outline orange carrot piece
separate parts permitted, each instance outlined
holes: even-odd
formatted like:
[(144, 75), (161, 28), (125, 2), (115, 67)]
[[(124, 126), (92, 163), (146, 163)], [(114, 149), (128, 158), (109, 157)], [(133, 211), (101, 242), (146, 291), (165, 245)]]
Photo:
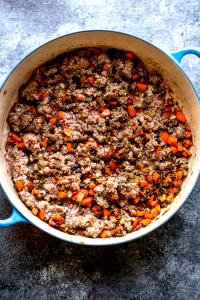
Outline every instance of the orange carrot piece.
[(51, 146), (47, 146), (46, 149), (46, 151), (50, 153), (51, 151), (52, 153), (52, 149), (53, 150)]
[(116, 171), (116, 164), (112, 159), (109, 163), (110, 168), (112, 171)]
[(58, 120), (54, 117), (52, 117), (52, 119), (51, 117), (49, 121), (51, 125), (55, 125), (57, 121)]
[(40, 219), (44, 221), (45, 219), (45, 213), (41, 210), (40, 209), (37, 215)]
[(177, 143), (177, 138), (175, 136), (171, 135), (169, 135), (168, 142), (167, 143), (171, 146), (175, 146), (175, 148), (178, 144)]
[(73, 144), (71, 143), (67, 143), (66, 147), (67, 147), (68, 152), (72, 152), (73, 150)]
[(110, 175), (112, 174), (112, 172), (110, 168), (106, 168), (105, 170), (105, 174)]
[(183, 151), (183, 147), (181, 142), (178, 142), (177, 149), (178, 152), (182, 152)]
[(186, 118), (184, 114), (181, 110), (177, 109), (175, 109), (176, 119), (181, 122), (184, 123), (186, 123)]
[(140, 196), (136, 196), (133, 201), (134, 203), (135, 204), (139, 203), (141, 199)]
[(69, 137), (72, 135), (73, 131), (71, 128), (64, 128), (64, 134)]
[(19, 149), (24, 150), (26, 148), (23, 142), (21, 142), (17, 143), (18, 150)]
[(95, 193), (94, 190), (90, 189), (88, 192), (88, 195), (93, 196), (94, 196)]
[(191, 131), (186, 131), (186, 138), (189, 139), (193, 136), (192, 135)]
[(153, 182), (153, 177), (151, 175), (147, 175), (146, 178), (148, 182)]
[(92, 203), (94, 198), (92, 197), (86, 197), (88, 198), (84, 198), (82, 201), (83, 206), (84, 205), (88, 205)]
[(87, 82), (92, 85), (93, 83), (94, 85), (95, 80), (96, 79), (92, 76), (89, 76), (86, 81)]
[(191, 141), (188, 139), (184, 141), (183, 144), (186, 148), (189, 148), (191, 145)]
[(136, 211), (136, 215), (139, 217), (143, 217), (145, 215), (145, 211), (138, 211), (140, 210)]
[(173, 154), (177, 153), (178, 150), (177, 149), (175, 146), (172, 146), (170, 147)]
[(109, 217), (111, 214), (110, 210), (109, 210), (105, 208), (103, 208), (103, 213), (104, 217)]
[(133, 106), (132, 105), (128, 105), (127, 109), (128, 107), (128, 113), (129, 117), (133, 118), (134, 117), (136, 116), (136, 112)]
[(16, 183), (16, 187), (19, 193), (20, 192), (23, 190), (24, 186), (24, 184), (22, 180), (20, 180), (16, 181), (15, 185)]
[(64, 116), (64, 112), (63, 111), (59, 111), (57, 115), (57, 119), (59, 120), (63, 119)]
[(159, 173), (155, 172), (153, 174), (153, 180), (156, 184), (158, 182), (161, 177), (161, 175)]
[(136, 86), (140, 91), (145, 92), (147, 91), (148, 87), (148, 85), (144, 83), (138, 82), (137, 81)]
[(107, 230), (103, 230), (99, 236), (100, 238), (104, 238), (108, 237)]
[(143, 226), (146, 226), (151, 223), (151, 219), (142, 219), (141, 222)]
[(58, 193), (58, 198), (63, 199), (67, 198), (68, 194), (65, 192), (62, 191)]
[(17, 143), (22, 141), (20, 137), (16, 134), (12, 134), (10, 137), (13, 142)]
[(113, 213), (116, 218), (120, 215), (119, 214), (118, 211), (114, 211), (114, 213)]
[(48, 138), (46, 138), (40, 141), (40, 143), (41, 147), (46, 148), (47, 146)]
[(34, 207), (34, 209), (33, 207), (31, 211), (32, 213), (32, 214), (36, 216), (38, 213), (38, 209)]
[(96, 186), (97, 185), (93, 182), (91, 182), (89, 186), (89, 188), (93, 190)]
[(146, 180), (141, 180), (139, 183), (141, 187), (146, 187), (148, 184)]
[(168, 132), (163, 132), (160, 136), (160, 138), (163, 142), (168, 143), (169, 136)]

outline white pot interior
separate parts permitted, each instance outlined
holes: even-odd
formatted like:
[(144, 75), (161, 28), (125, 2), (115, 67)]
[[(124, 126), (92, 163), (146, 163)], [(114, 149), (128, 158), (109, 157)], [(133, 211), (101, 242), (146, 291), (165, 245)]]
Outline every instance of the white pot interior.
[[(21, 213), (27, 219), (41, 229), (55, 236), (67, 241), (83, 244), (96, 245), (104, 245), (115, 244), (135, 239), (146, 234), (161, 225), (173, 215), (183, 203), (190, 193), (198, 177), (200, 164), (200, 111), (197, 97), (190, 83), (176, 63), (173, 62), (171, 58), (153, 46), (137, 38), (124, 34), (114, 32), (98, 31), (91, 31), (72, 34), (54, 40), (37, 49), (22, 61), (14, 70), (5, 83), (0, 94), (0, 182), (10, 201)], [(90, 46), (107, 47), (115, 48), (133, 51), (150, 69), (157, 69), (163, 76), (167, 84), (171, 86), (172, 91), (183, 110), (191, 126), (193, 135), (193, 154), (190, 160), (189, 169), (189, 173), (182, 186), (181, 191), (167, 210), (163, 211), (163, 215), (146, 227), (123, 237), (102, 239), (99, 238), (95, 239), (78, 236), (73, 236), (62, 232), (51, 227), (33, 215), (29, 209), (24, 205), (17, 195), (10, 178), (7, 172), (4, 147), (7, 135), (7, 131), (6, 118), (12, 105), (17, 99), (18, 88), (28, 80), (33, 70), (43, 63), (64, 52), (77, 48)]]

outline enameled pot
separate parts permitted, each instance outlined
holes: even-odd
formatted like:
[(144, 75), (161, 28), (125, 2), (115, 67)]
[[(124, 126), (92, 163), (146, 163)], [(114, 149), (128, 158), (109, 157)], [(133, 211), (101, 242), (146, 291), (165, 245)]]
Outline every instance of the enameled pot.
[[(187, 54), (194, 54), (200, 57), (200, 51), (197, 49), (185, 49), (175, 53), (168, 55), (151, 44), (130, 35), (117, 32), (105, 31), (87, 31), (75, 33), (60, 37), (41, 46), (30, 54), (20, 63), (15, 68), (8, 77), (1, 88), (0, 97), (0, 183), (4, 191), (12, 205), (13, 209), (10, 217), (0, 221), (0, 227), (5, 227), (16, 223), (23, 222), (31, 223), (48, 233), (63, 240), (79, 244), (94, 245), (112, 245), (134, 240), (145, 235), (154, 230), (171, 218), (174, 213), (181, 207), (191, 192), (198, 178), (200, 167), (200, 107), (198, 101), (198, 97), (191, 83), (180, 67), (179, 64), (183, 56)], [(159, 217), (146, 227), (122, 237), (107, 238), (105, 239), (99, 238), (93, 239), (80, 236), (75, 236), (64, 233), (50, 226), (35, 216), (30, 211), (19, 198), (14, 188), (10, 177), (7, 172), (5, 157), (5, 143), (7, 136), (7, 129), (6, 118), (12, 105), (16, 101), (18, 89), (22, 84), (26, 82), (35, 68), (62, 53), (76, 48), (93, 46), (98, 47), (109, 47), (133, 51), (146, 65), (150, 69), (157, 69), (162, 75), (167, 84), (170, 84), (174, 96), (178, 101), (184, 112), (191, 126), (193, 137), (193, 154), (190, 160), (189, 167), (189, 172), (183, 184), (180, 192), (173, 202)]]

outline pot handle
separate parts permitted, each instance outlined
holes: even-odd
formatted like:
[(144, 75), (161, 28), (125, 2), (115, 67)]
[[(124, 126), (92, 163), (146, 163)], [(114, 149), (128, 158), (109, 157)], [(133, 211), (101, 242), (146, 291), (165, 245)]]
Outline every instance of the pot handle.
[(11, 215), (7, 218), (2, 220), (0, 220), (0, 227), (7, 227), (21, 222), (25, 222), (28, 223), (28, 221), (14, 208), (13, 207)]
[[(185, 55), (192, 54), (193, 54), (200, 58), (200, 49), (196, 48), (185, 48), (181, 50), (173, 53), (171, 53), (172, 57), (179, 63), (180, 63), (182, 59)], [(198, 94), (198, 97), (200, 101), (200, 94)]]
[(183, 57), (184, 56), (189, 54), (193, 54), (199, 57), (200, 59), (200, 49), (196, 48), (187, 48), (183, 49), (179, 51), (172, 53), (171, 54), (175, 59), (178, 63), (180, 63)]

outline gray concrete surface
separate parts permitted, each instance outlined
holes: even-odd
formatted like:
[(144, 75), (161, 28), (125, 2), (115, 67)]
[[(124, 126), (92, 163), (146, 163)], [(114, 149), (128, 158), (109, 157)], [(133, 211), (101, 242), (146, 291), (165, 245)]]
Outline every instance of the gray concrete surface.
[[(4, 229), (0, 229), (0, 299), (131, 299), (162, 299), (195, 300), (200, 299), (200, 210), (200, 179), (188, 200), (176, 215), (166, 224), (150, 235), (138, 241), (116, 247), (104, 248), (95, 248), (72, 245), (53, 238), (30, 225), (20, 224)], [(0, 0), (0, 84), (4, 80), (15, 65), (32, 50), (43, 43), (60, 35), (76, 31), (90, 29), (108, 29), (117, 30), (132, 34), (145, 39), (167, 52), (175, 51), (183, 47), (195, 46), (200, 48), (200, 0), (143, 0), (137, 1), (99, 0), (76, 0), (72, 1), (56, 0), (52, 1), (48, 0)], [(182, 64), (183, 68), (193, 82), (196, 88), (200, 93), (199, 78), (200, 60), (191, 56), (184, 59)], [(10, 207), (2, 194), (0, 201), (0, 207), (1, 217), (8, 215)]]

